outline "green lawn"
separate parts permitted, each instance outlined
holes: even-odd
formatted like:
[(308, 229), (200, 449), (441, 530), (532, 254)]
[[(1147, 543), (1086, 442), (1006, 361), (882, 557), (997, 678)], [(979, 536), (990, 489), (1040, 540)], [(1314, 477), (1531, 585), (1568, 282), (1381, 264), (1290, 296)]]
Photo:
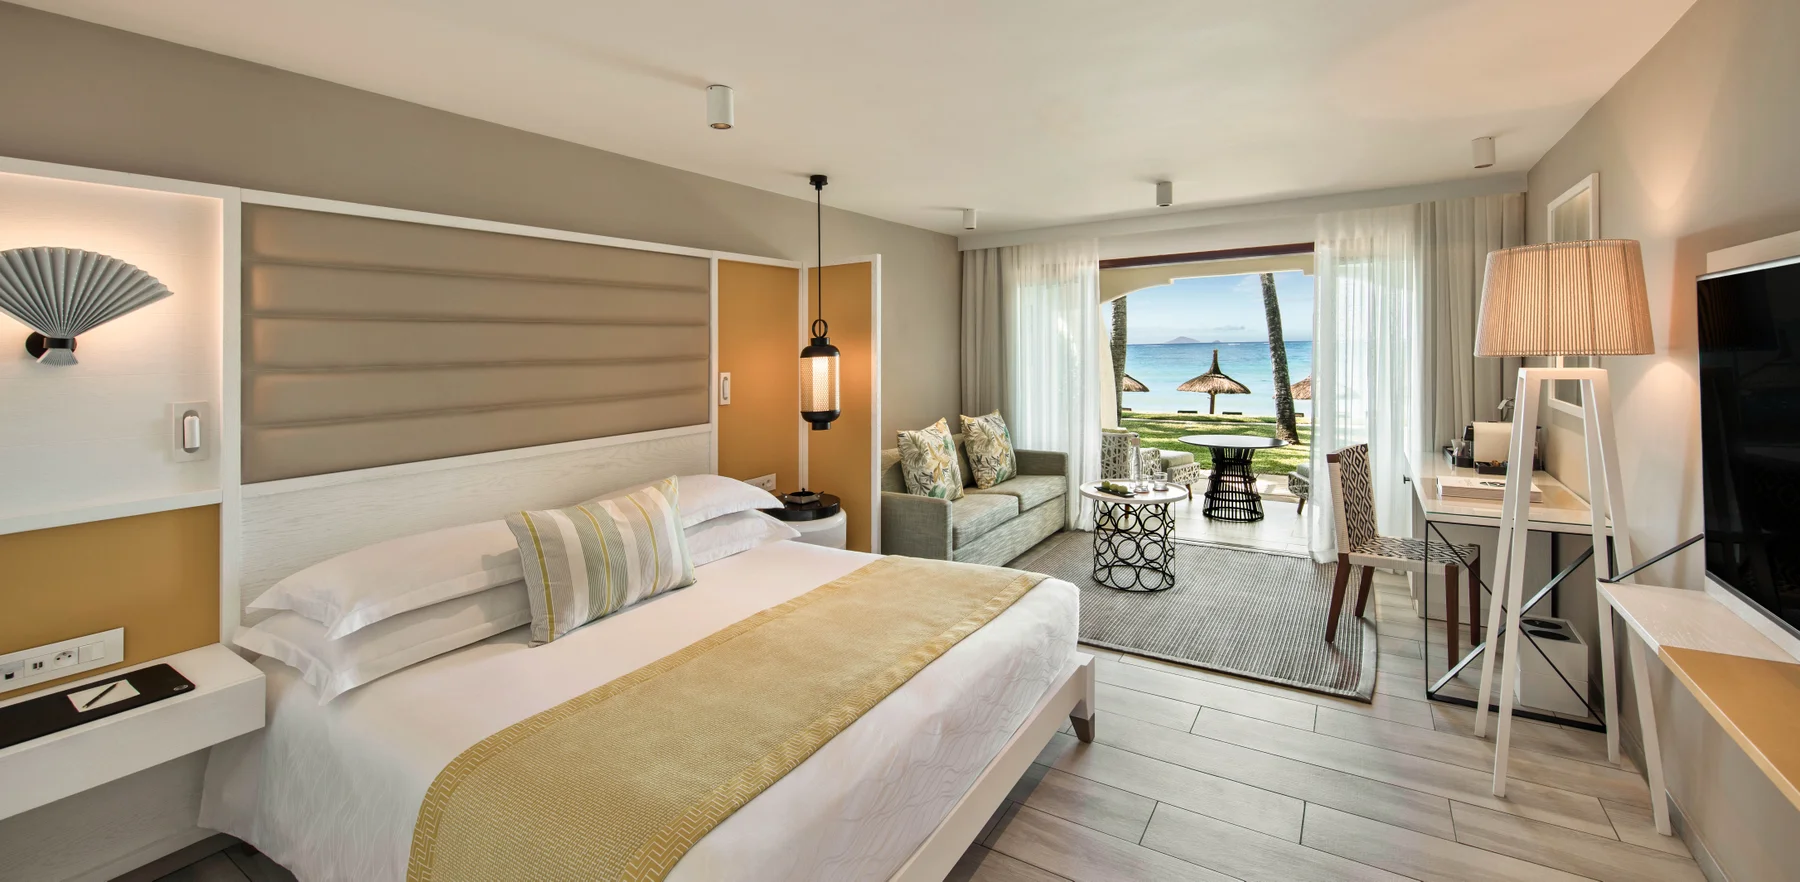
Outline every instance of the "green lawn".
[[(1275, 437), (1274, 417), (1221, 416), (1181, 414), (1131, 413), (1121, 419), (1123, 427), (1138, 433), (1144, 445), (1162, 449), (1192, 452), (1203, 468), (1212, 468), (1209, 449), (1184, 444), (1177, 440), (1180, 436), (1196, 434), (1222, 434)], [(1255, 455), (1255, 471), (1259, 474), (1286, 475), (1309, 459), (1311, 428), (1309, 421), (1302, 419), (1298, 421), (1299, 442), (1283, 448), (1258, 451)]]

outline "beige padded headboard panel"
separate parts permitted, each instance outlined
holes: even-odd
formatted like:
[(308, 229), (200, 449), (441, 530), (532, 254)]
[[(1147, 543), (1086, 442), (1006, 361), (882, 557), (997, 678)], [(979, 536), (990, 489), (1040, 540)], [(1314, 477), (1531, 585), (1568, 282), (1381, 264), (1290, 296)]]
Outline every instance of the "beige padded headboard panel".
[(243, 213), (242, 481), (249, 483), (706, 423), (709, 417), (710, 269), (706, 258), (250, 204)]

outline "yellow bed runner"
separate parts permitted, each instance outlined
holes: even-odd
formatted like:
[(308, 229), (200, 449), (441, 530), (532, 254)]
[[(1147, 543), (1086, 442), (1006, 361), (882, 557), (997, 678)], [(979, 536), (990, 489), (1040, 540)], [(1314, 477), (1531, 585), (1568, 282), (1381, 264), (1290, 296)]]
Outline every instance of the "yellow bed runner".
[(742, 621), (663, 659), (501, 731), (463, 752), (437, 776), (425, 796), (413, 837), (407, 878), (412, 881), (523, 879), (663, 880), (692, 845), (956, 643), (991, 620), (1045, 578), (1039, 574), (937, 561), (887, 556), (792, 600)]

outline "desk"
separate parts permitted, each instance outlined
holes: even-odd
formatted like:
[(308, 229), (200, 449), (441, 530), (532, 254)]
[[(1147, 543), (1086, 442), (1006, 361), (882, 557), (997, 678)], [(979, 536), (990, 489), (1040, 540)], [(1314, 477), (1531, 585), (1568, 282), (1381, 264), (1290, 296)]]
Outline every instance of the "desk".
[[(1476, 470), (1451, 466), (1440, 454), (1432, 453), (1407, 457), (1408, 476), (1426, 523), (1425, 539), (1429, 543), (1439, 523), (1499, 528), (1502, 514), (1502, 501), (1439, 497), (1437, 481), (1441, 477), (1476, 477)], [(1525, 529), (1530, 532), (1592, 536), (1591, 510), (1587, 503), (1559, 480), (1545, 471), (1533, 472), (1533, 479), (1543, 494), (1543, 502), (1530, 504)], [(1427, 688), (1427, 699), (1475, 707), (1476, 701), (1438, 694), (1458, 673), (1486, 650), (1487, 642), (1475, 643), (1466, 656), (1450, 659), (1448, 672)], [(1560, 582), (1593, 552), (1586, 552), (1567, 568), (1560, 567), (1555, 543), (1551, 544), (1551, 581), (1525, 602), (1524, 609), (1529, 610), (1548, 594), (1552, 596)], [(1516, 715), (1535, 720), (1592, 729), (1602, 728), (1604, 723), (1587, 723), (1516, 708)], [(1471, 610), (1471, 631), (1479, 618), (1479, 609)], [(1446, 621), (1446, 628), (1453, 631), (1455, 623)], [(1438, 539), (1453, 545), (1439, 532)], [(1585, 704), (1586, 695), (1579, 693)]]
[[(1658, 831), (1668, 836), (1671, 830), (1645, 650), (1654, 651), (1792, 802), (1800, 808), (1800, 715), (1800, 667), (1794, 658), (1707, 591), (1636, 585), (1600, 583), (1601, 615), (1601, 652), (1607, 717), (1616, 714), (1611, 618), (1616, 614), (1626, 622), (1654, 817)], [(1618, 762), (1618, 727), (1609, 727), (1607, 741), (1609, 761)]]

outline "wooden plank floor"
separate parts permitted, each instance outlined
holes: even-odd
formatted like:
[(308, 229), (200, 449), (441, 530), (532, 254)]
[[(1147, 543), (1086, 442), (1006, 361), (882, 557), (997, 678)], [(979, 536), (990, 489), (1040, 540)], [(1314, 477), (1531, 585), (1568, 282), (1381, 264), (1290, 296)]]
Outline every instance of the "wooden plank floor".
[(1355, 702), (1098, 649), (1098, 740), (1087, 746), (1059, 733), (949, 878), (958, 882), (1130, 882), (1134, 880), (1230, 880), (1284, 882), (1312, 880), (1611, 880), (1699, 882), (1703, 877), (1680, 840), (1654, 833), (1647, 787), (1633, 766), (1606, 764), (1604, 735), (1517, 719), (1507, 800), (1491, 795), (1492, 742), (1472, 737), (1473, 711), (1425, 701), (1418, 622), (1402, 585), (1379, 583), (1373, 611), (1380, 633), (1380, 675), (1374, 704)]
[[(1382, 631), (1380, 689), (1370, 705), (1098, 649), (1098, 741), (1084, 746), (1066, 731), (1056, 736), (949, 878), (958, 882), (1126, 882), (1160, 880), (1303, 882), (1310, 880), (1613, 880), (1698, 882), (1702, 877), (1680, 840), (1655, 834), (1646, 785), (1633, 767), (1608, 765), (1602, 735), (1518, 719), (1507, 800), (1495, 799), (1489, 791), (1492, 743), (1471, 737), (1472, 710), (1424, 702), (1416, 619), (1402, 587), (1379, 583), (1373, 612)], [(293, 878), (258, 854), (237, 845), (168, 874), (163, 882), (286, 882)]]

